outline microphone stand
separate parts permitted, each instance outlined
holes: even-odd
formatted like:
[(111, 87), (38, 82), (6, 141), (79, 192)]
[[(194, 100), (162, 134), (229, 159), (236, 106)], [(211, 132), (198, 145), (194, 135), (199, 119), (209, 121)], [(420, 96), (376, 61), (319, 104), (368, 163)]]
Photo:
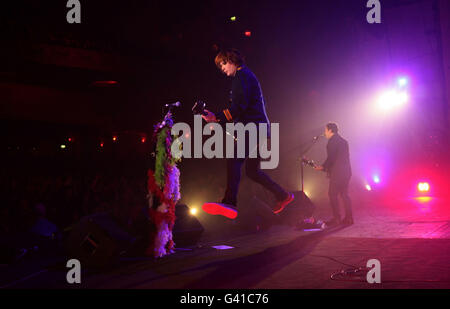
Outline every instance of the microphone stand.
[(300, 157), (299, 159), (301, 162), (301, 190), (304, 194), (304, 166), (303, 157), (315, 144), (319, 139), (319, 137), (316, 137), (311, 140), (311, 144), (302, 152)]
[[(162, 129), (167, 125), (171, 126), (173, 124), (172, 115), (172, 110), (174, 106), (175, 105), (170, 105), (168, 106), (163, 106), (162, 109), (163, 118), (161, 122), (157, 123), (154, 127), (153, 134), (155, 135)], [(156, 155), (156, 143), (155, 141), (152, 147), (153, 151), (152, 150), (151, 156), (154, 158)], [(167, 112), (164, 114), (165, 108), (167, 108)]]
[(171, 119), (172, 113), (173, 106), (174, 107), (176, 107), (176, 105), (171, 105), (167, 106), (163, 106), (162, 110), (162, 114), (164, 114), (165, 107), (166, 109), (167, 107), (167, 112), (163, 118), (163, 120), (157, 125), (157, 129), (161, 129), (165, 126), (168, 119)]

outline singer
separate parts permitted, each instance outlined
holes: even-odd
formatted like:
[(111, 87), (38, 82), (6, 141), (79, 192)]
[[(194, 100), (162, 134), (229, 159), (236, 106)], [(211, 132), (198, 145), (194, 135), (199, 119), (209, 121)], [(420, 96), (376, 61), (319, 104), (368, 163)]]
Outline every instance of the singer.
[[(353, 224), (353, 218), (351, 204), (351, 200), (348, 193), (349, 182), (352, 174), (351, 171), (348, 142), (338, 134), (338, 128), (336, 123), (328, 123), (325, 127), (324, 135), (328, 139), (327, 148), (327, 158), (322, 166), (316, 166), (314, 169), (327, 172), (330, 180), (329, 185), (329, 197), (330, 203), (333, 213), (333, 219), (326, 223), (327, 226), (333, 226), (341, 224), (348, 225)], [(345, 218), (341, 221), (338, 199), (339, 194), (341, 196), (345, 210)]]
[[(244, 124), (253, 123), (257, 124), (266, 122), (268, 130), (267, 135), (270, 139), (270, 123), (266, 113), (265, 104), (260, 85), (256, 77), (244, 63), (244, 58), (238, 50), (234, 49), (227, 49), (218, 53), (215, 59), (215, 63), (221, 72), (232, 78), (232, 88), (229, 108), (215, 114), (205, 109), (206, 115), (201, 116), (208, 122), (218, 122), (223, 124), (229, 122), (236, 123), (240, 122)], [(261, 159), (258, 151), (256, 158), (248, 158), (249, 154), (249, 146), (248, 139), (246, 136), (245, 147), (246, 151), (245, 158), (237, 158), (236, 154), (233, 158), (227, 160), (227, 188), (224, 197), (220, 203), (209, 203), (204, 205), (203, 210), (208, 213), (222, 215), (232, 219), (237, 216), (237, 198), (241, 174), (241, 167), (246, 160), (246, 173), (249, 178), (265, 187), (268, 190), (273, 193), (277, 201), (273, 208), (273, 213), (280, 213), (294, 198), (293, 194), (285, 190), (260, 169), (260, 163)]]

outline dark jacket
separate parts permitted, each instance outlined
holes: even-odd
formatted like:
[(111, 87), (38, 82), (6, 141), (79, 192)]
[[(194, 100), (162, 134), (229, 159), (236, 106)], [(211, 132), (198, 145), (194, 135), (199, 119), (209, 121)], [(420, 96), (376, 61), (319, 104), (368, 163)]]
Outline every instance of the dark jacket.
[(265, 103), (260, 85), (255, 75), (251, 72), (249, 68), (241, 65), (232, 80), (232, 89), (230, 95), (231, 96), (228, 108), (216, 114), (216, 118), (223, 124), (227, 122), (231, 122), (236, 123), (240, 122), (244, 124), (253, 123), (257, 124), (262, 123), (268, 123), (268, 136), (270, 136), (270, 123), (265, 110)]
[(330, 177), (330, 181), (348, 180), (352, 175), (350, 163), (349, 150), (349, 146), (347, 141), (338, 134), (336, 132), (329, 140), (327, 146), (327, 158), (323, 165), (324, 171), (326, 171)]

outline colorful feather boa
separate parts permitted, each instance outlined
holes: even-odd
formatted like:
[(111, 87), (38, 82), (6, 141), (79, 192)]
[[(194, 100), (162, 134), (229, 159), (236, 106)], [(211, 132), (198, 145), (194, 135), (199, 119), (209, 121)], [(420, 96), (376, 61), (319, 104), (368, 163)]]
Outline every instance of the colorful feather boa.
[(150, 168), (148, 171), (148, 186), (149, 198), (158, 201), (160, 205), (152, 205), (149, 209), (150, 219), (156, 228), (151, 231), (150, 238), (152, 242), (146, 250), (146, 254), (155, 257), (161, 257), (174, 252), (175, 245), (172, 238), (172, 231), (175, 220), (175, 206), (181, 197), (180, 192), (180, 181), (179, 183), (180, 172), (176, 165), (177, 160), (172, 157), (171, 153), (172, 137), (169, 133), (173, 123), (170, 117), (163, 122), (164, 125), (159, 124), (155, 126), (156, 144), (156, 152), (155, 173)]

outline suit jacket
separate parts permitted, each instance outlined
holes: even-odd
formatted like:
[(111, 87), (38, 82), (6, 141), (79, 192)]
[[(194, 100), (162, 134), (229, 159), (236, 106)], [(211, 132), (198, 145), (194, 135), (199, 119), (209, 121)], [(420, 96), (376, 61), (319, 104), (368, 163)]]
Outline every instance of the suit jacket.
[(349, 179), (352, 175), (350, 163), (349, 148), (348, 142), (338, 134), (336, 132), (329, 140), (327, 144), (327, 158), (323, 165), (324, 169), (328, 174), (330, 178), (330, 181), (344, 181)]
[(245, 66), (240, 66), (232, 80), (232, 89), (230, 95), (230, 103), (228, 108), (216, 114), (216, 118), (222, 123), (231, 122), (235, 123), (240, 122), (244, 124), (253, 123), (257, 125), (260, 123), (266, 123), (268, 126), (268, 138), (270, 135), (270, 123), (266, 113), (265, 103), (260, 85), (255, 75), (251, 72), (249, 68)]

